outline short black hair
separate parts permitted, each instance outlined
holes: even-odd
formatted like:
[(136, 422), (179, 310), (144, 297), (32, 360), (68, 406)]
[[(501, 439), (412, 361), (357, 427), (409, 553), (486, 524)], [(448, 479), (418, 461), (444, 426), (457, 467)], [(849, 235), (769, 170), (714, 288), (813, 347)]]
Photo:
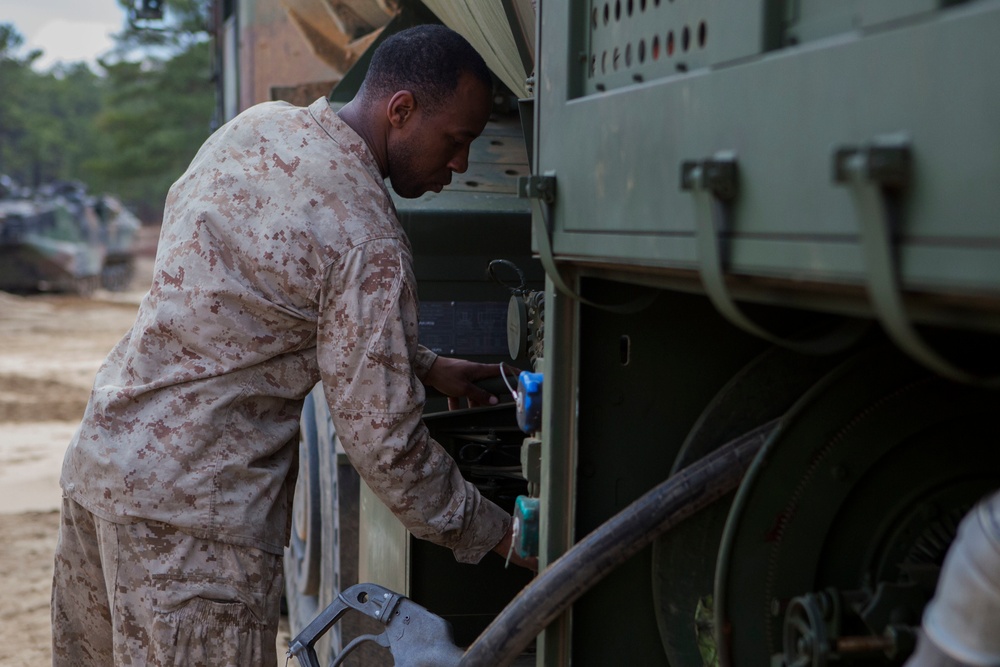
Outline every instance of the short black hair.
[(378, 46), (373, 55), (363, 85), (364, 96), (370, 100), (377, 100), (401, 90), (409, 90), (429, 111), (434, 112), (456, 91), (461, 74), (467, 73), (479, 80), (489, 92), (493, 90), (493, 78), (483, 59), (464, 37), (443, 25), (429, 24), (414, 27), (393, 34)]

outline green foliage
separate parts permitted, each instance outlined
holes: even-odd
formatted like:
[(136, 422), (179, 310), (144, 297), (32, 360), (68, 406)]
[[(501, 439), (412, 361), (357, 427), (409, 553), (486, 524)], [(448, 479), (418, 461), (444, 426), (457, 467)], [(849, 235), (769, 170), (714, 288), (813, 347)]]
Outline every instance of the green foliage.
[[(100, 64), (104, 72), (96, 73), (83, 63), (57, 66), (43, 73), (33, 67), (42, 52), (22, 53), (24, 40), (13, 25), (0, 23), (0, 128), (0, 172), (29, 187), (56, 180), (81, 180), (92, 192), (114, 192), (145, 221), (158, 221), (169, 185), (180, 176), (210, 131), (215, 102), (211, 60), (211, 44), (205, 33), (208, 0), (170, 0), (164, 25), (145, 28), (130, 20), (116, 39), (116, 50)], [(129, 0), (118, 0), (124, 6), (130, 6)]]
[(102, 147), (84, 166), (96, 174), (105, 188), (114, 190), (144, 219), (158, 217), (169, 186), (180, 176), (209, 133), (214, 107), (214, 89), (211, 77), (211, 51), (208, 41), (193, 42), (183, 51), (169, 60), (149, 59), (141, 63), (132, 62), (102, 63), (106, 70), (109, 90), (103, 109), (95, 118), (95, 125), (102, 138)]
[(0, 24), (0, 85), (5, 93), (0, 98), (0, 172), (8, 175), (21, 183), (31, 185), (60, 178), (69, 178), (78, 173), (82, 162), (95, 145), (88, 121), (100, 110), (103, 91), (102, 81), (83, 64), (59, 68), (47, 73), (38, 73), (31, 68), (42, 52), (35, 51), (22, 58), (17, 55), (23, 43), (23, 37), (10, 24)]

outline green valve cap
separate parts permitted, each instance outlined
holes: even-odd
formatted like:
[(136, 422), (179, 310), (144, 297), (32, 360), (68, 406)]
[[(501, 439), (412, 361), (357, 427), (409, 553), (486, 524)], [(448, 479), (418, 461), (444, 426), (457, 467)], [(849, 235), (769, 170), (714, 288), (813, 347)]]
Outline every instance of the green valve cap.
[(515, 548), (520, 558), (530, 558), (538, 555), (539, 532), (539, 499), (525, 496), (517, 496), (514, 513), (514, 537)]

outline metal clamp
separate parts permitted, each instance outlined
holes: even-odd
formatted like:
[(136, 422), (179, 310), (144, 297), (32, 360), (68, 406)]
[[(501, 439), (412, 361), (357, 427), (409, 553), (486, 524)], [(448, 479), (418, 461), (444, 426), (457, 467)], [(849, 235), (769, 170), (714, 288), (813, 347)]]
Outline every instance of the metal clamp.
[(730, 253), (727, 239), (734, 226), (733, 204), (737, 197), (739, 186), (739, 171), (735, 153), (726, 151), (704, 160), (682, 162), (680, 188), (692, 193), (694, 199), (699, 260), (699, 271), (706, 293), (719, 312), (731, 323), (747, 332), (770, 342), (799, 352), (813, 354), (828, 354), (847, 348), (859, 339), (868, 328), (864, 322), (853, 320), (843, 322), (830, 331), (807, 339), (792, 339), (774, 334), (751, 320), (740, 308), (732, 297), (724, 279)]
[(611, 312), (629, 314), (637, 312), (647, 307), (655, 300), (657, 294), (654, 290), (622, 304), (610, 304), (598, 303), (583, 297), (572, 286), (573, 278), (564, 275), (556, 264), (553, 247), (554, 224), (552, 210), (556, 200), (556, 177), (553, 173), (540, 175), (523, 176), (518, 179), (518, 196), (538, 203), (541, 215), (532, 215), (534, 238), (538, 246), (539, 258), (546, 273), (557, 290), (582, 303)]
[(981, 378), (951, 363), (930, 346), (916, 330), (904, 307), (899, 267), (899, 251), (896, 240), (903, 222), (903, 196), (913, 177), (913, 159), (908, 137), (902, 133), (878, 138), (867, 146), (839, 148), (834, 154), (833, 174), (835, 182), (850, 187), (858, 217), (861, 247), (866, 273), (867, 287), (878, 319), (889, 336), (908, 354), (942, 376), (960, 382), (988, 386), (1000, 386), (1000, 377)]
[(849, 184), (857, 179), (877, 184), (882, 187), (902, 188), (909, 185), (912, 177), (912, 154), (906, 138), (900, 135), (888, 138), (882, 138), (881, 143), (865, 147), (846, 147), (836, 150), (834, 156), (834, 181), (840, 184)]
[(518, 193), (520, 198), (534, 199), (538, 199), (547, 204), (552, 204), (555, 202), (556, 190), (556, 179), (554, 175), (539, 175), (523, 176), (518, 179)]
[(715, 196), (724, 201), (730, 201), (736, 198), (738, 190), (738, 165), (734, 152), (719, 152), (714, 157), (700, 161), (686, 161), (681, 164), (681, 189), (686, 191), (703, 190), (710, 192)]
[(386, 629), (380, 635), (362, 635), (351, 641), (330, 663), (330, 667), (338, 667), (354, 649), (363, 643), (371, 641), (391, 651), (396, 667), (450, 667), (458, 665), (465, 651), (454, 644), (452, 629), (448, 622), (405, 597), (376, 584), (358, 584), (345, 590), (304, 629), (290, 643), (288, 656), (297, 658), (302, 667), (321, 667), (314, 649), (315, 642), (333, 626), (350, 609), (360, 612), (382, 623)]

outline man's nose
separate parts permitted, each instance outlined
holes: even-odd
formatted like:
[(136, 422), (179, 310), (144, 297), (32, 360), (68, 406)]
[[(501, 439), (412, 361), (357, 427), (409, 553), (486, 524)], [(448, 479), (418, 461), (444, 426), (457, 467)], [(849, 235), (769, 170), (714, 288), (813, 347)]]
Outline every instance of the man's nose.
[(469, 146), (465, 146), (456, 153), (449, 162), (448, 165), (449, 169), (456, 173), (464, 173), (468, 168)]

